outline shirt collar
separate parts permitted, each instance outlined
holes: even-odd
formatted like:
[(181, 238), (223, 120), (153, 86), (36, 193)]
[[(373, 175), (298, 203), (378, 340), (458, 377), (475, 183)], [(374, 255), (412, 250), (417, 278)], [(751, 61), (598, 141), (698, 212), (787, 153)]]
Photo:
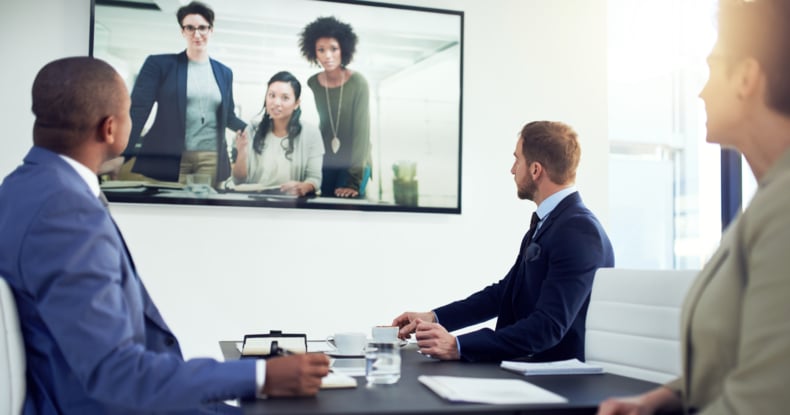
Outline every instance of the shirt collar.
[(62, 154), (57, 154), (74, 169), (88, 186), (94, 196), (99, 197), (100, 189), (97, 178), (95, 173), (87, 167), (79, 162), (69, 157)]
[(537, 207), (536, 211), (541, 222), (555, 209), (558, 204), (568, 196), (573, 193), (577, 191), (577, 190), (574, 184), (561, 190), (556, 192), (547, 198)]

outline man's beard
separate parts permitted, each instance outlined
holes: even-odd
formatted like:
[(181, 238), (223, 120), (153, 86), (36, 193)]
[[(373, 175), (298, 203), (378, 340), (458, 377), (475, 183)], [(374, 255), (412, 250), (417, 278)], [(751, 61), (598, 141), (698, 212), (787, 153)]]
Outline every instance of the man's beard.
[(534, 196), (537, 189), (536, 183), (528, 175), (527, 182), (522, 185), (517, 184), (517, 194), (520, 199), (534, 201)]

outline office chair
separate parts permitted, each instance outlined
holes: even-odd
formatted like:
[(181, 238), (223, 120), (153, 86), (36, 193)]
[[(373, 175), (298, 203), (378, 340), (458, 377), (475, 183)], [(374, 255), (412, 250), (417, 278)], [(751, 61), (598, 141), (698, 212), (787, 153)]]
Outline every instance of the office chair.
[(689, 288), (699, 270), (641, 270), (602, 268), (596, 272), (586, 321), (585, 358), (587, 362), (602, 366), (607, 372), (659, 383), (664, 383), (677, 377), (681, 371), (680, 328), (680, 316), (682, 305)]
[(26, 382), (25, 375), (25, 352), (23, 339), (19, 324), (17, 309), (12, 291), (4, 279), (0, 276), (0, 415), (20, 414), (24, 403)]

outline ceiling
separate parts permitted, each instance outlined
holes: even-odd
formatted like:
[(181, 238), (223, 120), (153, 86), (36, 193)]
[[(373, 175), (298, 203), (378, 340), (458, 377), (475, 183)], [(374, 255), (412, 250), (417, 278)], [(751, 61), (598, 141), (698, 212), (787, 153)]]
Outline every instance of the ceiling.
[[(302, 79), (317, 71), (317, 67), (311, 67), (301, 55), (298, 46), (299, 34), (305, 25), (317, 17), (332, 15), (352, 25), (359, 38), (357, 53), (349, 67), (364, 73), (369, 82), (375, 83), (439, 54), (448, 49), (460, 47), (462, 23), (460, 14), (435, 12), (327, 1), (307, 0), (225, 0), (211, 5), (215, 12), (214, 32), (209, 43), (211, 56), (229, 66), (234, 72), (236, 82), (260, 84), (278, 70), (289, 70)], [(108, 60), (132, 79), (147, 55), (155, 53), (171, 53), (183, 50), (186, 46), (174, 14), (181, 4), (178, 0), (136, 0), (118, 1), (96, 0), (94, 36), (94, 55)]]

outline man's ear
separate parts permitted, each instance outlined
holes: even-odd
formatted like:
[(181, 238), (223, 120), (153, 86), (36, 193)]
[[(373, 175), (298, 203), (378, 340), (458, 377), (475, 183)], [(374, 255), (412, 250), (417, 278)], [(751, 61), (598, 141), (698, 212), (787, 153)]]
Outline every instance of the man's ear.
[(116, 128), (114, 116), (110, 115), (102, 119), (98, 127), (98, 135), (97, 139), (102, 142), (108, 144), (113, 144), (116, 139), (114, 135)]
[(535, 161), (535, 162), (530, 163), (528, 170), (530, 175), (531, 175), (533, 180), (537, 179), (541, 174), (543, 171), (543, 167), (539, 162)]
[(745, 59), (737, 64), (736, 73), (738, 85), (738, 98), (742, 100), (759, 95), (761, 88), (761, 84), (764, 78), (764, 74), (760, 65), (755, 59), (750, 57)]

